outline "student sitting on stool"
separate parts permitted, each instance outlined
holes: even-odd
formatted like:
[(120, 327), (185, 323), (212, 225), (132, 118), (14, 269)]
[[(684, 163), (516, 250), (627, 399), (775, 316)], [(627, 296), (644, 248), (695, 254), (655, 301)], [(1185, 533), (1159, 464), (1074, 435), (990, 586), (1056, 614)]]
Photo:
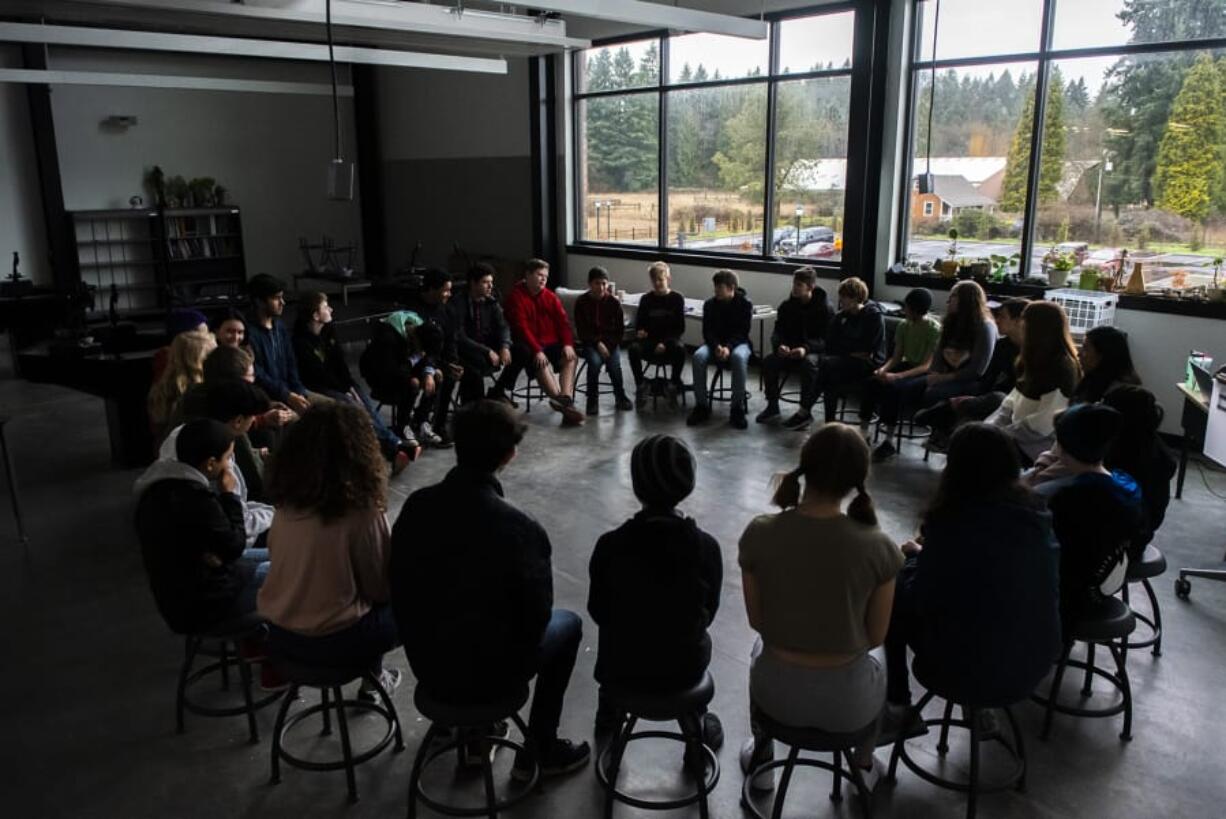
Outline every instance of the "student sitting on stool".
[(816, 400), (815, 389), (821, 353), (825, 350), (825, 338), (831, 318), (831, 312), (826, 292), (817, 287), (816, 272), (812, 267), (802, 267), (794, 273), (791, 297), (780, 305), (771, 339), (772, 352), (763, 361), (763, 372), (768, 406), (754, 419), (760, 424), (780, 414), (779, 404), (781, 375), (785, 372), (799, 373), (801, 384), (801, 404), (811, 406)]
[(581, 353), (587, 363), (587, 389), (586, 414), (593, 417), (599, 413), (599, 374), (602, 366), (607, 370), (615, 393), (616, 408), (623, 411), (633, 409), (633, 405), (625, 394), (621, 367), (620, 346), (624, 333), (625, 321), (621, 303), (609, 290), (608, 272), (604, 267), (595, 266), (588, 273), (588, 291), (576, 300), (574, 311), (575, 322)]
[(748, 362), (752, 349), (749, 335), (752, 321), (753, 305), (742, 289), (734, 272), (724, 269), (716, 272), (713, 277), (714, 296), (704, 301), (702, 330), (704, 343), (693, 355), (692, 366), (695, 406), (687, 418), (687, 424), (693, 426), (703, 423), (710, 418), (711, 411), (706, 378), (708, 362), (713, 359), (731, 370), (732, 392), (730, 423), (735, 429), (747, 428), (747, 398), (746, 387)]
[(477, 263), (467, 272), (468, 287), (466, 291), (453, 296), (449, 305), (454, 317), (458, 355), (464, 370), (460, 383), (460, 401), (465, 404), (478, 400), (484, 395), (489, 398), (510, 403), (511, 399), (495, 385), (485, 394), (484, 379), (511, 363), (511, 333), (501, 307), (493, 297), (495, 269), (487, 263)]
[(652, 289), (642, 295), (635, 318), (635, 339), (627, 349), (636, 389), (636, 407), (643, 408), (649, 396), (644, 389), (644, 363), (666, 363), (669, 367), (670, 405), (675, 406), (676, 398), (682, 391), (681, 372), (685, 359), (685, 348), (682, 341), (685, 329), (685, 300), (683, 294), (671, 289), (671, 272), (665, 262), (655, 262), (648, 269)]

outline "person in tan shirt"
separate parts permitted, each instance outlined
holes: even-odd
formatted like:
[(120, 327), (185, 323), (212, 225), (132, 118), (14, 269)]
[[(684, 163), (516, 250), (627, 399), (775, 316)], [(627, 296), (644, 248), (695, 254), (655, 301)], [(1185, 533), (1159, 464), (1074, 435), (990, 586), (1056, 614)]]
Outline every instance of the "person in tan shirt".
[(338, 403), (313, 407), (290, 430), (269, 466), (267, 493), (276, 510), (267, 539), (271, 569), (258, 597), (259, 612), (269, 623), (272, 654), (324, 666), (369, 666), (389, 694), (400, 683), (400, 671), (382, 668), (383, 654), (398, 644), (397, 628), (390, 608), (388, 579), (390, 531), (386, 519), (386, 471), (376, 438), (364, 412), (356, 406)]

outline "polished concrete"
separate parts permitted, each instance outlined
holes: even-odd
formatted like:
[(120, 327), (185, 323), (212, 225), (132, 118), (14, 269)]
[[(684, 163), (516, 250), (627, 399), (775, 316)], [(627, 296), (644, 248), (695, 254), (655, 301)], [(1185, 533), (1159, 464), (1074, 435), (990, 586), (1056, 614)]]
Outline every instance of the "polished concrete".
[[(7, 817), (377, 817), (403, 815), (411, 758), (425, 729), (413, 707), (411, 674), (394, 698), (406, 730), (407, 752), (384, 755), (359, 769), (360, 804), (346, 805), (343, 775), (285, 770), (281, 786), (268, 785), (271, 710), (260, 714), (263, 742), (249, 747), (243, 720), (191, 717), (184, 736), (174, 731), (173, 692), (183, 644), (160, 622), (149, 594), (131, 528), (131, 483), (139, 472), (110, 469), (102, 402), (61, 388), (0, 381), (0, 413), (12, 417), (7, 429), (30, 537), (28, 557), (16, 540), (7, 497), (0, 497), (0, 599), (4, 608), (2, 779), (0, 809)], [(770, 476), (793, 466), (801, 436), (776, 428), (732, 431), (721, 407), (707, 427), (687, 429), (679, 413), (616, 414), (611, 410), (577, 430), (558, 429), (556, 415), (534, 405), (522, 451), (503, 476), (509, 497), (543, 522), (553, 541), (556, 604), (584, 612), (588, 556), (596, 537), (635, 510), (627, 468), (630, 447), (647, 432), (669, 431), (688, 440), (700, 459), (699, 489), (683, 507), (720, 540), (725, 558), (724, 600), (713, 627), (716, 708), (729, 736), (720, 757), (724, 773), (712, 797), (713, 817), (741, 817), (736, 751), (747, 734), (747, 658), (753, 639), (741, 604), (736, 541), (750, 516), (768, 510)], [(1218, 817), (1226, 815), (1226, 719), (1222, 718), (1226, 660), (1226, 586), (1195, 580), (1190, 603), (1174, 599), (1171, 572), (1155, 583), (1168, 626), (1162, 658), (1138, 651), (1128, 660), (1137, 703), (1131, 744), (1118, 740), (1119, 720), (1058, 719), (1050, 742), (1037, 741), (1040, 710), (1027, 702), (1017, 707), (1031, 756), (1028, 790), (983, 797), (981, 817)], [(1226, 503), (1211, 494), (1193, 466), (1184, 500), (1173, 503), (1159, 542), (1174, 567), (1218, 561), (1226, 544)], [(941, 458), (923, 463), (918, 449), (909, 445), (895, 462), (876, 470), (870, 484), (886, 531), (899, 539), (912, 535), (920, 508), (935, 484)], [(965, 801), (903, 772), (896, 786), (879, 788), (875, 801), (878, 817), (949, 817), (963, 814)], [(599, 816), (602, 796), (590, 768), (553, 783), (508, 815), (527, 817)], [(591, 676), (597, 633), (589, 622), (564, 713), (564, 735), (589, 739), (596, 693)], [(832, 805), (826, 774), (804, 774), (797, 780), (785, 816), (847, 816), (859, 813), (851, 800)], [(680, 752), (659, 746), (640, 749), (627, 761), (630, 783), (676, 792)], [(452, 453), (431, 451), (392, 484), (392, 517), (408, 493), (441, 477), (454, 461)], [(1226, 493), (1226, 481), (1218, 471), (1206, 479), (1219, 495)], [(918, 743), (918, 756), (934, 761), (931, 738)], [(955, 741), (950, 764), (963, 765), (963, 746)], [(367, 737), (370, 720), (358, 717), (356, 734)], [(438, 778), (438, 787), (450, 785), (450, 764)], [(402, 653), (388, 659), (408, 672)], [(989, 757), (985, 776), (999, 769)], [(1108, 701), (1101, 686), (1093, 701)], [(619, 817), (639, 813), (619, 806)]]

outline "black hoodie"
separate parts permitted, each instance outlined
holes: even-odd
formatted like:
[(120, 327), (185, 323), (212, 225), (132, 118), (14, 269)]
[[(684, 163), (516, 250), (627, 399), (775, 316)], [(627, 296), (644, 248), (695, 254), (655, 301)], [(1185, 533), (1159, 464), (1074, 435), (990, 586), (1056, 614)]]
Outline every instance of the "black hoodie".
[(831, 321), (826, 342), (826, 353), (832, 355), (868, 354), (871, 361), (879, 366), (887, 359), (884, 317), (879, 306), (874, 301), (868, 301), (855, 314), (840, 310)]
[(780, 305), (771, 339), (772, 351), (784, 344), (791, 348), (804, 347), (809, 355), (823, 352), (825, 348), (825, 339), (831, 319), (831, 312), (826, 292), (820, 288), (816, 288), (808, 302), (802, 302), (799, 298), (791, 297)]
[(704, 302), (702, 321), (702, 332), (704, 341), (708, 347), (725, 346), (733, 348), (741, 344), (751, 344), (750, 337), (753, 309), (752, 303), (748, 298), (744, 289), (738, 287), (732, 299), (723, 302), (713, 297)]

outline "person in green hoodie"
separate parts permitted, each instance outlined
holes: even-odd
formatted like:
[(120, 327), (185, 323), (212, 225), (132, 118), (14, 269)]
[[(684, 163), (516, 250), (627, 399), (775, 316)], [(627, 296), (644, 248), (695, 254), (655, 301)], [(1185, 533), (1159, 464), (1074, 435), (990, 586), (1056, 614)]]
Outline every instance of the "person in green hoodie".
[(442, 334), (434, 324), (427, 324), (413, 311), (402, 310), (391, 313), (375, 324), (370, 342), (360, 358), (359, 367), (362, 376), (370, 387), (372, 396), (379, 402), (393, 404), (397, 409), (397, 421), (402, 427), (394, 431), (405, 441), (416, 447), (418, 439), (409, 422), (419, 400), (432, 400), (443, 378), (433, 363), (443, 344)]

